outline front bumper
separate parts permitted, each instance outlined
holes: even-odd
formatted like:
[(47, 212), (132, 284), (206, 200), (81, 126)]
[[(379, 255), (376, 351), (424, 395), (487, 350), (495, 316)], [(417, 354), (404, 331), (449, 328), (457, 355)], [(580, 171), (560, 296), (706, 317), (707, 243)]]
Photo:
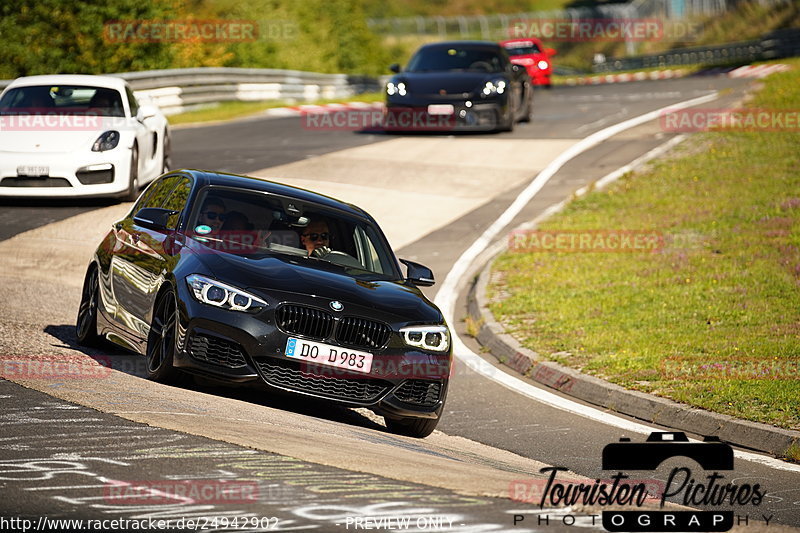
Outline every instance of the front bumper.
[[(276, 391), (317, 398), (352, 407), (365, 407), (380, 413), (395, 417), (437, 418), (441, 415), (452, 365), (452, 353), (434, 354), (414, 349), (403, 344), (395, 325), (385, 348), (373, 349), (341, 345), (333, 336), (323, 340), (309, 338), (314, 341), (372, 353), (374, 357), (372, 372), (365, 374), (314, 364), (284, 356), (288, 338), (307, 338), (301, 335), (285, 333), (276, 323), (276, 308), (285, 304), (279, 300), (270, 299), (270, 305), (258, 314), (228, 311), (197, 302), (185, 287), (179, 287), (180, 333), (173, 364), (182, 370), (228, 382), (255, 385)], [(290, 305), (301, 305), (322, 309), (323, 305), (313, 296), (293, 295)], [(368, 319), (369, 313), (357, 313)], [(349, 310), (355, 310), (355, 305), (348, 305)]]
[[(388, 101), (386, 106), (384, 120), (384, 130), (391, 131), (487, 131), (498, 129), (503, 124), (508, 122), (510, 109), (505, 98), (492, 100), (442, 99), (430, 100), (409, 98), (402, 101)], [(429, 105), (453, 105), (453, 115), (430, 114)]]
[[(123, 194), (128, 190), (131, 158), (129, 151), (120, 147), (116, 149), (102, 152), (83, 154), (78, 159), (72, 153), (42, 152), (0, 152), (0, 197), (78, 197), (115, 196)], [(40, 166), (49, 168), (46, 176), (18, 176), (18, 168), (24, 166)]]

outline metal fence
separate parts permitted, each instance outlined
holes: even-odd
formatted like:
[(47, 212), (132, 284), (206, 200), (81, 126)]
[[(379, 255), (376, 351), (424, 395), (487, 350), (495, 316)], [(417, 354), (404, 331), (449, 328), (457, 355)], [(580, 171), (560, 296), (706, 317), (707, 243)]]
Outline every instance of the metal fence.
[(593, 70), (597, 72), (607, 72), (648, 68), (688, 65), (716, 65), (749, 63), (755, 61), (777, 59), (800, 55), (800, 28), (773, 31), (760, 39), (717, 46), (707, 46), (676, 49), (656, 54), (618, 58), (594, 65)]
[[(381, 90), (379, 79), (341, 74), (326, 74), (288, 70), (209, 67), (205, 68), (173, 69), (112, 74), (128, 81), (138, 98), (148, 99), (161, 108), (165, 114), (172, 114), (204, 105), (228, 101), (265, 101), (308, 102), (320, 99), (341, 99), (365, 92)], [(10, 80), (0, 81), (0, 90), (9, 84)]]

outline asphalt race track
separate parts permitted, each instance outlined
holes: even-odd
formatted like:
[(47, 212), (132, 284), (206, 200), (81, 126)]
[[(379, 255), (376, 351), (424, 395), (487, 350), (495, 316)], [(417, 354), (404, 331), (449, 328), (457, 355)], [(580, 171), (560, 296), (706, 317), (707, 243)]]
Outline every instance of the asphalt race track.
[[(409, 531), (603, 531), (599, 507), (538, 508), (538, 497), (546, 475), (539, 470), (549, 465), (569, 469), (558, 478), (590, 482), (614, 475), (601, 469), (602, 448), (624, 436), (641, 441), (643, 436), (536, 402), (493, 382), (459, 364), (452, 380), (444, 417), (434, 434), (421, 441), (386, 433), (381, 420), (370, 413), (198, 383), (171, 387), (144, 380), (144, 358), (119, 351), (84, 350), (76, 345), (73, 328), (84, 270), (98, 239), (131, 205), (108, 202), (15, 202), (0, 203), (0, 272), (5, 294), (0, 303), (0, 353), (4, 357), (104, 360), (116, 370), (77, 379), (35, 379), (29, 376), (0, 381), (4, 409), (0, 415), (0, 516), (27, 518), (124, 519), (146, 518), (218, 520), (207, 529), (343, 531), (365, 529), (365, 520), (385, 519), (383, 529), (404, 529), (398, 519), (410, 519)], [(265, 176), (332, 195), (365, 208), (376, 217), (400, 256), (430, 265), (440, 283), (460, 256), (550, 161), (579, 140), (606, 127), (659, 108), (718, 92), (719, 98), (708, 107), (723, 107), (739, 100), (754, 80), (702, 76), (673, 80), (562, 88), (537, 93), (533, 123), (518, 125), (513, 133), (454, 135), (391, 135), (305, 130), (297, 117), (253, 119), (211, 126), (177, 128), (172, 135), (175, 167), (204, 168)], [(620, 133), (569, 162), (554, 176), (505, 230), (532, 219), (578, 189), (665, 143), (675, 135), (653, 121)], [(765, 493), (761, 504), (734, 507), (735, 531), (784, 531), (800, 526), (800, 468), (765, 459), (762, 463), (738, 459), (723, 483), (760, 484)], [(221, 496), (209, 499), (125, 498), (112, 487), (157, 486), (162, 481), (218, 487), (229, 482), (256, 496), (252, 499)], [(662, 484), (672, 468), (686, 464), (674, 459), (653, 472), (638, 472), (639, 478)], [(461, 294), (453, 327), (461, 332), (466, 302)], [(703, 470), (690, 463), (697, 483), (707, 483)], [(425, 292), (433, 299), (440, 284)], [(480, 347), (465, 340), (476, 354)]]

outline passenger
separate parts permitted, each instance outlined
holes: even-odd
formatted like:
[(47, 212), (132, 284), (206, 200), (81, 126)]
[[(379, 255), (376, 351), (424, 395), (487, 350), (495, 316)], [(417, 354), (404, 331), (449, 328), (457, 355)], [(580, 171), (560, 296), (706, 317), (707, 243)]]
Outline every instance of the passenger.
[(328, 224), (324, 219), (310, 221), (300, 234), (300, 240), (303, 247), (305, 247), (308, 257), (317, 249), (329, 249), (330, 235)]
[(249, 231), (253, 230), (254, 225), (250, 223), (246, 215), (238, 211), (230, 211), (225, 216), (224, 222), (221, 228), (224, 231)]

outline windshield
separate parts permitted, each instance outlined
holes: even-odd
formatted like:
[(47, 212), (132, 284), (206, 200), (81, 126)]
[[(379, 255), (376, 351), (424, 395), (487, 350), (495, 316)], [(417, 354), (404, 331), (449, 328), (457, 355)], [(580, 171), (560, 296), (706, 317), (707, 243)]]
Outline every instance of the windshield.
[(118, 117), (124, 117), (123, 103), (119, 91), (112, 89), (87, 86), (58, 86), (45, 85), (20, 87), (9, 90), (0, 100), (0, 114), (6, 115), (17, 114), (49, 113), (73, 115), (88, 115)]
[(455, 71), (502, 72), (505, 66), (503, 58), (497, 50), (485, 47), (431, 47), (420, 49), (410, 61), (406, 71), (411, 72)]
[(526, 42), (511, 43), (505, 44), (504, 47), (510, 56), (530, 55), (534, 54), (541, 53), (540, 49), (534, 42), (530, 41), (524, 41)]
[(215, 251), (255, 257), (275, 254), (306, 259), (308, 265), (330, 269), (331, 264), (348, 275), (365, 280), (400, 280), (393, 254), (378, 230), (368, 222), (311, 204), (256, 192), (208, 186), (198, 197), (198, 204), (189, 222), (188, 235)]

